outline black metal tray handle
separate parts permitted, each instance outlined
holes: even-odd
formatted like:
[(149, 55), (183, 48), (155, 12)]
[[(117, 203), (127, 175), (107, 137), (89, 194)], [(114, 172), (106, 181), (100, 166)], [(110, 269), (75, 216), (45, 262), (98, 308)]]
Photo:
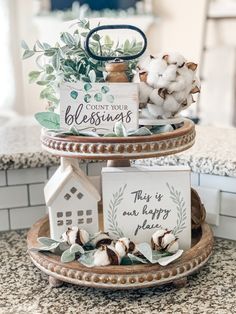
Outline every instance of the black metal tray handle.
[[(117, 24), (119, 25), (105, 25), (96, 27), (91, 30), (88, 34), (85, 41), (85, 49), (90, 57), (96, 60), (103, 61), (109, 61), (119, 58), (117, 59), (128, 60), (132, 60), (140, 57), (145, 51), (147, 47), (147, 40), (146, 36), (142, 30), (135, 26), (131, 25), (121, 24)], [(132, 55), (123, 55), (115, 57), (116, 56), (103, 56), (94, 54), (91, 50), (89, 46), (89, 41), (92, 35), (97, 32), (103, 30), (107, 30), (109, 29), (129, 29), (138, 32), (141, 36), (143, 40), (143, 46), (141, 50), (141, 51), (136, 54)]]

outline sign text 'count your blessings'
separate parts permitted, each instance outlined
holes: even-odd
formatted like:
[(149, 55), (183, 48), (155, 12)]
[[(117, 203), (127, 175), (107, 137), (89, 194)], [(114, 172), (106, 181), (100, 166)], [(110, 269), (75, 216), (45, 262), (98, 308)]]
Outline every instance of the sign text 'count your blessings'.
[(65, 129), (69, 129), (74, 126), (81, 130), (97, 131), (100, 134), (104, 134), (113, 131), (114, 123), (120, 121), (125, 125), (127, 129), (137, 129), (138, 125), (138, 90), (136, 84), (126, 83), (113, 83), (109, 84), (105, 83), (66, 83), (62, 84), (60, 93), (61, 93), (60, 113), (61, 121), (61, 127)]

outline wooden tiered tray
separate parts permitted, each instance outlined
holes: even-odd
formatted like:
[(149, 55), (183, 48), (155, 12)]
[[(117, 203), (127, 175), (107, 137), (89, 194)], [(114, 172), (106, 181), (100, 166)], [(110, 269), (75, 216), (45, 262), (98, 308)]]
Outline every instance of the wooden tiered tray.
[[(35, 252), (29, 251), (29, 254), (34, 264), (41, 270), (48, 275), (50, 284), (57, 287), (61, 285), (65, 282), (92, 287), (115, 289), (126, 289), (147, 287), (164, 284), (172, 282), (176, 285), (180, 286), (185, 284), (188, 276), (202, 267), (207, 261), (212, 252), (213, 242), (213, 235), (210, 228), (207, 224), (203, 224), (192, 234), (192, 247), (187, 251), (177, 260), (168, 266), (163, 267), (157, 264), (153, 264), (122, 266), (112, 266), (88, 268), (76, 262), (64, 263), (60, 262), (60, 256), (50, 253)], [(174, 131), (161, 134), (147, 136), (125, 137), (88, 137), (76, 136), (54, 137), (50, 132), (43, 130), (41, 136), (42, 147), (47, 151), (55, 155), (66, 157), (72, 157), (80, 159), (108, 160), (108, 166), (129, 166), (129, 159), (136, 159), (156, 157), (178, 153), (189, 148), (194, 144), (195, 136), (195, 128), (193, 122), (186, 119), (181, 127)], [(37, 237), (50, 236), (48, 216), (37, 222), (31, 229), (28, 234), (28, 249), (38, 246)], [(197, 208), (201, 206), (199, 198)]]
[(178, 153), (189, 148), (194, 144), (195, 138), (195, 130), (194, 123), (190, 120), (185, 119), (183, 126), (171, 132), (160, 134), (145, 136), (119, 137), (92, 137), (76, 136), (56, 137), (51, 135), (47, 130), (43, 130), (41, 136), (41, 141), (43, 149), (55, 155), (80, 158), (83, 159), (106, 160), (136, 159), (156, 157)]
[[(36, 252), (28, 251), (32, 261), (38, 268), (49, 276), (49, 281), (52, 286), (60, 286), (65, 282), (84, 286), (113, 289), (124, 289), (141, 288), (164, 284), (172, 282), (177, 286), (181, 286), (185, 284), (188, 276), (201, 268), (207, 261), (211, 255), (213, 244), (213, 235), (211, 229), (207, 224), (203, 224), (199, 229), (194, 231), (192, 238), (192, 247), (182, 255), (179, 259), (167, 266), (163, 267), (157, 264), (145, 264), (125, 266), (111, 266), (87, 268), (78, 262), (62, 263), (59, 256), (49, 253)], [(28, 249), (38, 246), (37, 237), (49, 236), (49, 222), (47, 216), (37, 222), (29, 231), (27, 240), (28, 244)]]

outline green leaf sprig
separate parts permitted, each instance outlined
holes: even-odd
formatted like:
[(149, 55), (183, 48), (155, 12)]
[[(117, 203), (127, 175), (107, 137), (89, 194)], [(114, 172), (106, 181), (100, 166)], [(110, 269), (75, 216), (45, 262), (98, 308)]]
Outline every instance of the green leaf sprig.
[[(61, 256), (61, 262), (68, 263), (77, 260), (82, 264), (88, 267), (94, 267), (94, 254), (96, 251), (96, 249), (90, 247), (86, 247), (86, 245), (83, 247), (76, 243), (69, 246), (67, 242), (62, 242), (46, 237), (40, 237), (36, 240), (43, 246), (33, 248), (29, 248), (31, 252), (50, 252)], [(184, 250), (178, 250), (175, 254), (164, 251), (153, 251), (149, 243), (141, 243), (137, 244), (137, 248), (138, 254), (128, 254), (121, 259), (121, 265), (144, 264), (151, 263), (153, 264), (158, 263), (163, 266), (167, 265), (181, 256)], [(117, 238), (124, 236), (122, 232), (116, 226), (115, 229), (117, 232)], [(122, 201), (120, 198), (123, 191), (119, 190), (120, 195), (114, 195), (114, 197), (118, 197), (118, 202)], [(92, 239), (94, 235), (90, 235), (90, 239)], [(115, 217), (109, 219), (116, 219)], [(116, 203), (114, 206), (118, 205)]]
[(59, 247), (62, 242), (58, 241), (55, 240), (47, 237), (40, 237), (36, 240), (43, 246), (32, 248), (31, 247), (30, 251), (48, 251), (53, 252)]
[[(91, 30), (89, 21), (86, 19), (77, 21), (78, 28), (73, 33), (65, 32), (61, 33), (59, 42), (52, 46), (47, 43), (37, 40), (31, 49), (26, 42), (22, 41), (21, 45), (23, 50), (23, 54), (22, 58), (25, 59), (35, 56), (35, 60), (38, 70), (34, 70), (29, 73), (29, 79), (30, 83), (35, 83), (43, 87), (40, 95), (40, 99), (46, 99), (49, 103), (49, 110), (53, 111), (58, 106), (59, 100), (59, 95), (58, 91), (62, 81), (71, 82), (81, 81), (88, 82), (104, 82), (106, 78), (107, 74), (105, 70), (105, 63), (90, 58), (84, 48), (84, 41), (89, 31)], [(115, 42), (108, 36), (101, 36), (95, 32), (91, 39), (91, 48), (95, 54), (102, 54), (104, 57), (108, 55), (117, 57), (121, 54), (126, 55), (134, 54), (141, 50), (142, 43), (135, 40), (127, 40), (123, 43)], [(136, 67), (138, 60), (133, 60), (128, 63), (127, 75), (131, 81), (133, 75), (133, 71)]]
[(61, 256), (61, 261), (65, 263), (67, 263), (75, 260), (77, 255), (83, 255), (85, 252), (82, 246), (81, 246), (77, 244), (72, 244), (70, 248), (64, 251)]

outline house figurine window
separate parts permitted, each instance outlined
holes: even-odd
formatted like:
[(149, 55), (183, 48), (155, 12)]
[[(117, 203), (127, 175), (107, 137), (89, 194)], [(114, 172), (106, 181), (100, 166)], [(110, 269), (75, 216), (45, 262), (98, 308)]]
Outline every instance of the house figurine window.
[[(72, 211), (66, 211), (65, 213), (61, 212), (57, 212), (57, 219), (58, 217), (57, 224), (59, 226), (63, 226), (64, 224), (67, 226), (73, 225), (72, 224)], [(90, 210), (78, 210), (77, 212), (78, 220), (78, 224), (80, 224), (80, 225), (85, 223), (90, 224), (93, 222), (92, 214), (92, 210), (88, 209)], [(64, 219), (65, 217), (65, 221)]]
[(83, 195), (80, 191), (77, 195), (77, 197), (78, 199), (82, 199)]
[[(70, 200), (70, 199), (72, 196), (73, 195), (78, 191), (75, 187), (72, 187), (69, 192), (67, 192), (64, 196), (64, 197), (66, 200)], [(79, 200), (83, 198), (84, 194), (83, 196), (83, 193), (79, 192), (75, 195), (77, 195), (77, 197)]]
[(79, 216), (78, 220), (78, 224), (84, 224), (86, 222), (88, 224), (92, 223), (93, 221), (92, 214), (92, 210), (88, 210), (84, 211), (82, 210), (78, 210), (77, 213), (78, 218)]
[(75, 194), (77, 190), (75, 187), (72, 187), (71, 190), (70, 190), (72, 194)]

